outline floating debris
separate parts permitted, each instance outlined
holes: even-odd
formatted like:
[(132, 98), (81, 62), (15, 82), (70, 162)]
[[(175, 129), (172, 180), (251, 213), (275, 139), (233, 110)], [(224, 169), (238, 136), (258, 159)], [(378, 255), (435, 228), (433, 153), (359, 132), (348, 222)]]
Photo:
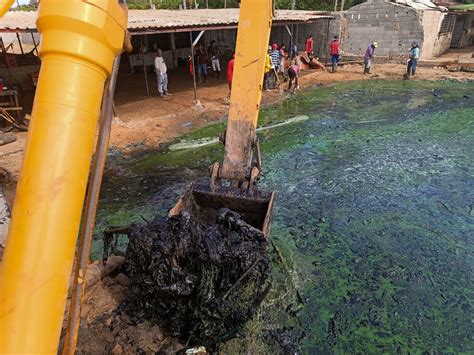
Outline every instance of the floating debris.
[[(220, 140), (216, 137), (205, 137), (200, 139), (194, 140), (182, 140), (179, 142), (171, 145), (167, 148), (171, 151), (190, 149), (198, 148), (201, 147), (213, 144), (217, 144)], [(266, 126), (262, 126), (257, 128), (257, 132), (259, 132), (293, 123), (304, 121), (309, 119), (309, 116), (305, 115), (299, 115), (290, 118), (281, 122)]]

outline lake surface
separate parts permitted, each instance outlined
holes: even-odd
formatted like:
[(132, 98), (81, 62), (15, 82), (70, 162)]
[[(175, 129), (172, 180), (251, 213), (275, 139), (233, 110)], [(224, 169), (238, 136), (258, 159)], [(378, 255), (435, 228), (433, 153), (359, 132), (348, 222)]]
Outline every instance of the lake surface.
[[(264, 166), (260, 188), (277, 192), (271, 235), (272, 289), (254, 320), (243, 329), (240, 337), (220, 345), (221, 352), (295, 353), (323, 354), (340, 353), (473, 353), (474, 347), (474, 83), (439, 82), (363, 81), (335, 85), (292, 96), (278, 106), (267, 109), (261, 113), (259, 123), (264, 126), (297, 115), (309, 115), (308, 120), (263, 131), (260, 136)], [(192, 180), (205, 177), (211, 162), (222, 159), (223, 149), (219, 144), (196, 149), (172, 152), (165, 150), (143, 152), (127, 159), (118, 152), (111, 151), (97, 218), (97, 235), (108, 225), (120, 226), (152, 219), (156, 215), (165, 214)], [(225, 125), (221, 123), (201, 129), (189, 135), (185, 139), (215, 136)], [(93, 257), (100, 257), (101, 241), (94, 243)]]

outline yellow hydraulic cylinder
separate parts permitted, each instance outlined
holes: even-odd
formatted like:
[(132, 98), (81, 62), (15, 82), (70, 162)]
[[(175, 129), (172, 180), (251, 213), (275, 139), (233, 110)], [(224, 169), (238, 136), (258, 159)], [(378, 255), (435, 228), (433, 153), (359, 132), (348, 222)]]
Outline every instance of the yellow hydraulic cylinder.
[(37, 25), (42, 35), (40, 50), (42, 62), (24, 159), (16, 194), (10, 228), (0, 272), (0, 353), (56, 353), (60, 335), (71, 271), (95, 137), (97, 124), (105, 81), (111, 70), (114, 58), (121, 50), (125, 32), (127, 17), (126, 9), (115, 0), (42, 0), (39, 7)]
[(0, 0), (0, 17), (3, 17), (4, 15), (8, 10), (12, 4), (13, 4), (14, 0)]

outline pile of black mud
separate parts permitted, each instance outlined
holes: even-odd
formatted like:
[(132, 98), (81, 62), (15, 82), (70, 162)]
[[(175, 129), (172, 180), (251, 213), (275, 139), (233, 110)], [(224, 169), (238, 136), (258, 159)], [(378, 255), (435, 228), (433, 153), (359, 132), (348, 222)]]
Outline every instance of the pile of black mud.
[(157, 219), (146, 226), (133, 226), (130, 231), (128, 248), (126, 254), (126, 269), (132, 284), (129, 291), (127, 306), (127, 313), (138, 319), (147, 319), (165, 327), (171, 335), (190, 345), (203, 345), (211, 349), (219, 343), (236, 336), (244, 323), (252, 317), (270, 288), (266, 283), (269, 268), (266, 251), (267, 243), (262, 232), (243, 221), (238, 214), (227, 209), (220, 209), (215, 225), (203, 225), (186, 212), (174, 217)]

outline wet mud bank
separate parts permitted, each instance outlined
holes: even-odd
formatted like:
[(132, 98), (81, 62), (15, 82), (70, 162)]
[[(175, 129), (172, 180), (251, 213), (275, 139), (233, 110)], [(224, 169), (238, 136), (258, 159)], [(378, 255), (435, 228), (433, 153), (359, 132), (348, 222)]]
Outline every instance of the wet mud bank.
[[(262, 113), (259, 124), (264, 125), (299, 115), (309, 115), (309, 120), (262, 132), (260, 138), (264, 167), (260, 188), (275, 191), (277, 195), (268, 249), (270, 290), (258, 310), (233, 338), (218, 344), (220, 353), (275, 353), (290, 352), (313, 353), (467, 353), (474, 348), (472, 313), (474, 309), (473, 279), (474, 269), (474, 149), (474, 83), (367, 81), (337, 85), (297, 95)], [(209, 164), (222, 156), (222, 148), (217, 145), (176, 152), (155, 151), (122, 161), (106, 181), (98, 214), (98, 236), (107, 225), (144, 224), (143, 218), (151, 222), (157, 215), (165, 216), (191, 180), (206, 176)], [(222, 129), (218, 124), (193, 133), (189, 139), (209, 136)], [(125, 237), (117, 246), (124, 251), (129, 241)], [(100, 251), (101, 243), (96, 242), (95, 248)]]

